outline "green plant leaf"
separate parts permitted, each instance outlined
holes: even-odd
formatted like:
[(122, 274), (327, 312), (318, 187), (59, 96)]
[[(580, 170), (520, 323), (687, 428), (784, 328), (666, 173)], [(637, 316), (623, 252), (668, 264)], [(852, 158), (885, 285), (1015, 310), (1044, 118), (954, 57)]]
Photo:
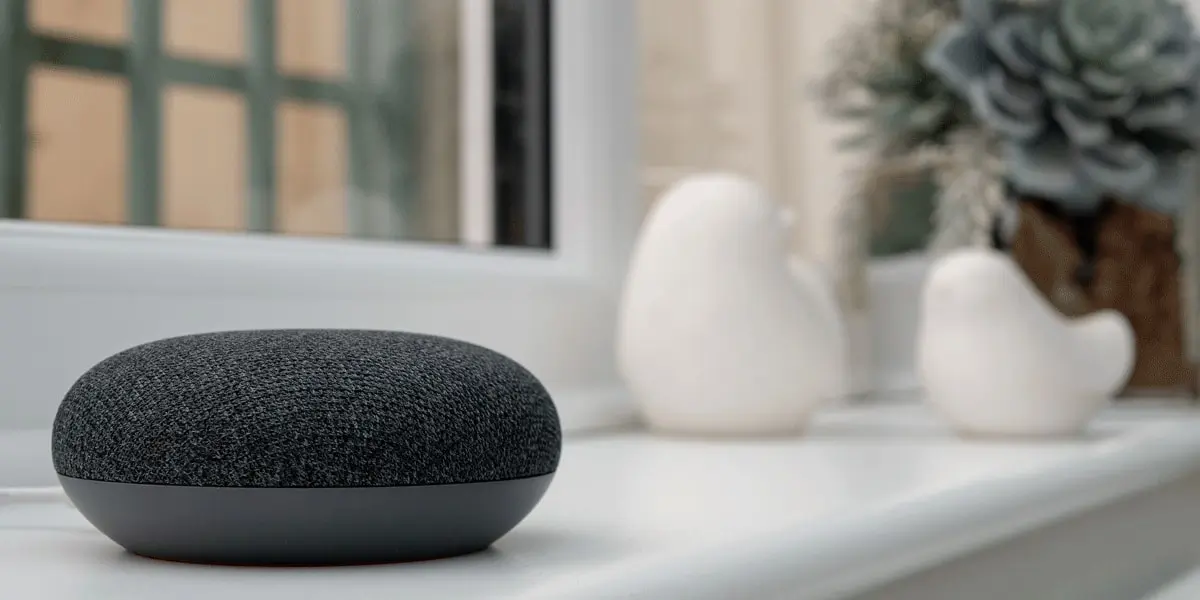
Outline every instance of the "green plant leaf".
[(874, 146), (879, 138), (878, 134), (872, 130), (868, 129), (842, 138), (837, 141), (836, 145), (838, 149), (846, 151), (859, 151)]
[(1100, 189), (1113, 192), (1123, 198), (1139, 197), (1150, 187), (1158, 174), (1154, 156), (1142, 146), (1134, 142), (1126, 141), (1082, 150), (1075, 153), (1075, 160), (1082, 175)]
[(1114, 96), (1094, 96), (1088, 101), (1088, 105), (1096, 114), (1109, 118), (1119, 117), (1125, 115), (1137, 105), (1139, 95), (1135, 89), (1127, 89), (1122, 94)]
[(1131, 40), (1129, 44), (1107, 57), (1104, 67), (1114, 72), (1130, 72), (1150, 62), (1156, 56), (1159, 42), (1150, 37), (1145, 37)]
[(1052, 29), (1044, 29), (1040, 37), (1039, 54), (1049, 67), (1063, 73), (1071, 72), (1074, 67), (1074, 61), (1058, 33)]
[(911, 90), (914, 86), (915, 82), (919, 80), (919, 76), (911, 66), (901, 64), (889, 64), (870, 73), (864, 80), (864, 86), (877, 94), (881, 95)]
[(935, 98), (916, 107), (911, 111), (908, 118), (911, 128), (921, 130), (929, 130), (944, 122), (953, 110), (953, 106), (950, 100), (945, 98)]
[(960, 23), (948, 27), (929, 48), (924, 57), (924, 63), (932, 72), (936, 74), (952, 89), (961, 94), (966, 94), (974, 81), (989, 67), (987, 46), (982, 36), (976, 31)]
[(1099, 68), (1090, 65), (1081, 69), (1079, 76), (1082, 81), (1095, 92), (1108, 96), (1118, 95), (1132, 88), (1132, 82), (1123, 76), (1111, 73)]
[(985, 79), (985, 86), (992, 100), (1007, 112), (1016, 116), (1027, 115), (1037, 119), (1040, 115), (1035, 115), (1044, 108), (1045, 102), (1045, 96), (1035, 85), (1006, 76), (1002, 70), (992, 70)]
[(1150, 210), (1169, 215), (1177, 215), (1181, 208), (1196, 201), (1196, 160), (1192, 154), (1163, 157), (1159, 162), (1156, 176), (1149, 187), (1140, 195), (1129, 200)]
[(988, 45), (1009, 70), (1021, 77), (1031, 78), (1036, 75), (1040, 67), (1035, 55), (1028, 49), (1028, 41), (1036, 39), (1037, 23), (1034, 16), (1030, 14), (1018, 14), (1003, 19), (985, 33)]
[(1009, 143), (1004, 145), (1004, 155), (1008, 168), (1008, 178), (1019, 193), (1051, 200), (1075, 212), (1086, 212), (1095, 210), (1100, 204), (1102, 197), (1101, 191), (1079, 177), (1068, 145), (1062, 137), (1048, 135), (1028, 143)]
[(1161, 93), (1177, 87), (1183, 86), (1195, 79), (1197, 72), (1200, 67), (1200, 50), (1195, 43), (1190, 43), (1185, 51), (1165, 54), (1158, 56), (1141, 70), (1139, 80), (1140, 86), (1146, 93), (1153, 94)]
[(987, 28), (999, 17), (1000, 13), (996, 0), (961, 0), (960, 5), (960, 9), (964, 20), (973, 26), (983, 28)]
[(1111, 55), (1120, 44), (1126, 32), (1137, 25), (1139, 18), (1146, 10), (1145, 3), (1138, 0), (1060, 0), (1058, 19), (1058, 25), (1064, 39), (1074, 53), (1090, 62), (1099, 62)]
[(1079, 147), (1091, 147), (1103, 144), (1111, 140), (1113, 136), (1113, 132), (1106, 119), (1085, 114), (1078, 106), (1065, 103), (1057, 103), (1052, 110), (1057, 121), (1072, 144)]
[(1041, 75), (1041, 84), (1050, 97), (1062, 101), (1068, 101), (1080, 104), (1085, 104), (1092, 98), (1089, 90), (1079, 82), (1067, 76), (1053, 71), (1043, 71)]
[(1190, 102), (1186, 94), (1179, 92), (1145, 100), (1128, 112), (1124, 119), (1127, 126), (1134, 131), (1171, 128), (1187, 121), (1192, 115), (1191, 105), (1195, 102)]
[(971, 104), (978, 116), (986, 123), (1006, 137), (1021, 140), (1028, 140), (1034, 138), (1042, 132), (1044, 125), (1042, 121), (1029, 118), (1025, 115), (1016, 115), (1009, 112), (994, 101), (984, 81), (980, 81), (970, 89)]

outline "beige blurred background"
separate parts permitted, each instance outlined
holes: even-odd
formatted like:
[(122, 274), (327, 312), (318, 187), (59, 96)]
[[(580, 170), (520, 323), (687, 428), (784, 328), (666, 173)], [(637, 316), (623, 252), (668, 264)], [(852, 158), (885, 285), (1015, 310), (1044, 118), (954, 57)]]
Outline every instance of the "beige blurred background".
[(840, 224), (839, 203), (845, 189), (844, 173), (854, 159), (835, 150), (835, 140), (846, 131), (820, 114), (811, 98), (810, 85), (828, 65), (828, 43), (853, 13), (862, 10), (869, 0), (639, 0), (643, 59), (641, 73), (644, 191), (650, 199), (683, 173), (704, 169), (731, 169), (762, 182), (776, 198), (797, 208), (796, 250), (832, 265), (848, 260), (847, 237)]

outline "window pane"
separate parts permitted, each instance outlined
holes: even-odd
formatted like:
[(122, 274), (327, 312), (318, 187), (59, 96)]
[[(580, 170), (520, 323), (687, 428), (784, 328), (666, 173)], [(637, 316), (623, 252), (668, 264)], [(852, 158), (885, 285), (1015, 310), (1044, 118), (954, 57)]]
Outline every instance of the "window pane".
[(127, 38), (127, 0), (33, 0), (29, 7), (29, 16), (33, 27), (39, 30), (95, 41), (114, 42), (124, 42)]
[[(13, 123), (0, 138), (0, 189), (5, 190), (0, 217), (48, 221), (124, 224), (187, 229), (463, 243), (465, 222), (484, 220), (482, 245), (550, 246), (550, 0), (151, 0), (16, 0), (5, 4), (15, 35), (0, 37), (4, 95), (0, 93), (0, 123)], [(47, 136), (44, 148), (23, 149), (17, 133)], [(19, 45), (53, 48), (24, 64)]]
[(165, 49), (172, 55), (201, 58), (210, 60), (232, 62), (241, 61), (244, 57), (245, 24), (242, 17), (246, 0), (166, 0), (164, 6)]
[(124, 222), (125, 172), (125, 143), (128, 90), (124, 81), (114, 77), (42, 68), (34, 69), (30, 79), (30, 95), (33, 100), (30, 107), (29, 188), (28, 217), (36, 220), (115, 224)]
[(239, 230), (245, 227), (245, 143), (240, 129), (245, 120), (244, 101), (234, 94), (189, 86), (170, 87), (165, 94), (164, 116), (163, 194), (162, 217), (164, 226), (173, 228)]
[(344, 235), (346, 230), (345, 207), (346, 199), (345, 120), (341, 112), (326, 106), (286, 102), (280, 106), (280, 133), (277, 150), (280, 162), (279, 166), (280, 230), (290, 233), (309, 235)]
[[(288, 75), (302, 75), (332, 78), (340, 78), (345, 76), (346, 35), (346, 0), (275, 0), (279, 31), (278, 47), (280, 70)], [(456, 1), (440, 3), (454, 5)]]

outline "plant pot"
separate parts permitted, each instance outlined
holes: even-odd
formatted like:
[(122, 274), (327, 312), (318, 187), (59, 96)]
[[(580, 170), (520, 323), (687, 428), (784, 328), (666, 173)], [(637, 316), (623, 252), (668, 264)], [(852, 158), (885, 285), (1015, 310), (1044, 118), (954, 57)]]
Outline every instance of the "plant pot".
[(1065, 215), (1052, 203), (1039, 199), (1018, 197), (1019, 223), (1007, 249), (1041, 293), (1065, 316), (1079, 316), (1103, 309), (1114, 309), (1127, 316), (1135, 333), (1137, 353), (1135, 365), (1123, 396), (1196, 396), (1196, 365), (1190, 361), (1185, 344), (1184, 301), (1181, 271), (1182, 261), (1176, 245), (1176, 225), (1171, 217), (1117, 201), (1107, 201), (1096, 214), (1081, 218)]

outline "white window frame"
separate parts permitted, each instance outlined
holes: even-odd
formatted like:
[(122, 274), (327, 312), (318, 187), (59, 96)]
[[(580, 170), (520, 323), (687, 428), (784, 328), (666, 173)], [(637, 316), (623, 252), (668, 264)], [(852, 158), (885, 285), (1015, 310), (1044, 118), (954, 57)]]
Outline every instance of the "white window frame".
[(554, 250), (550, 252), (389, 243), (0, 221), (0, 428), (47, 428), (70, 383), (97, 361), (128, 346), (167, 336), (213, 330), (294, 327), (343, 327), (405, 330), (452, 336), (495, 348), (528, 366), (555, 396), (567, 433), (625, 423), (633, 415), (614, 368), (612, 340), (620, 281), (642, 211), (637, 185), (635, 11), (632, 0), (569, 0), (556, 3), (553, 12), (553, 218)]

